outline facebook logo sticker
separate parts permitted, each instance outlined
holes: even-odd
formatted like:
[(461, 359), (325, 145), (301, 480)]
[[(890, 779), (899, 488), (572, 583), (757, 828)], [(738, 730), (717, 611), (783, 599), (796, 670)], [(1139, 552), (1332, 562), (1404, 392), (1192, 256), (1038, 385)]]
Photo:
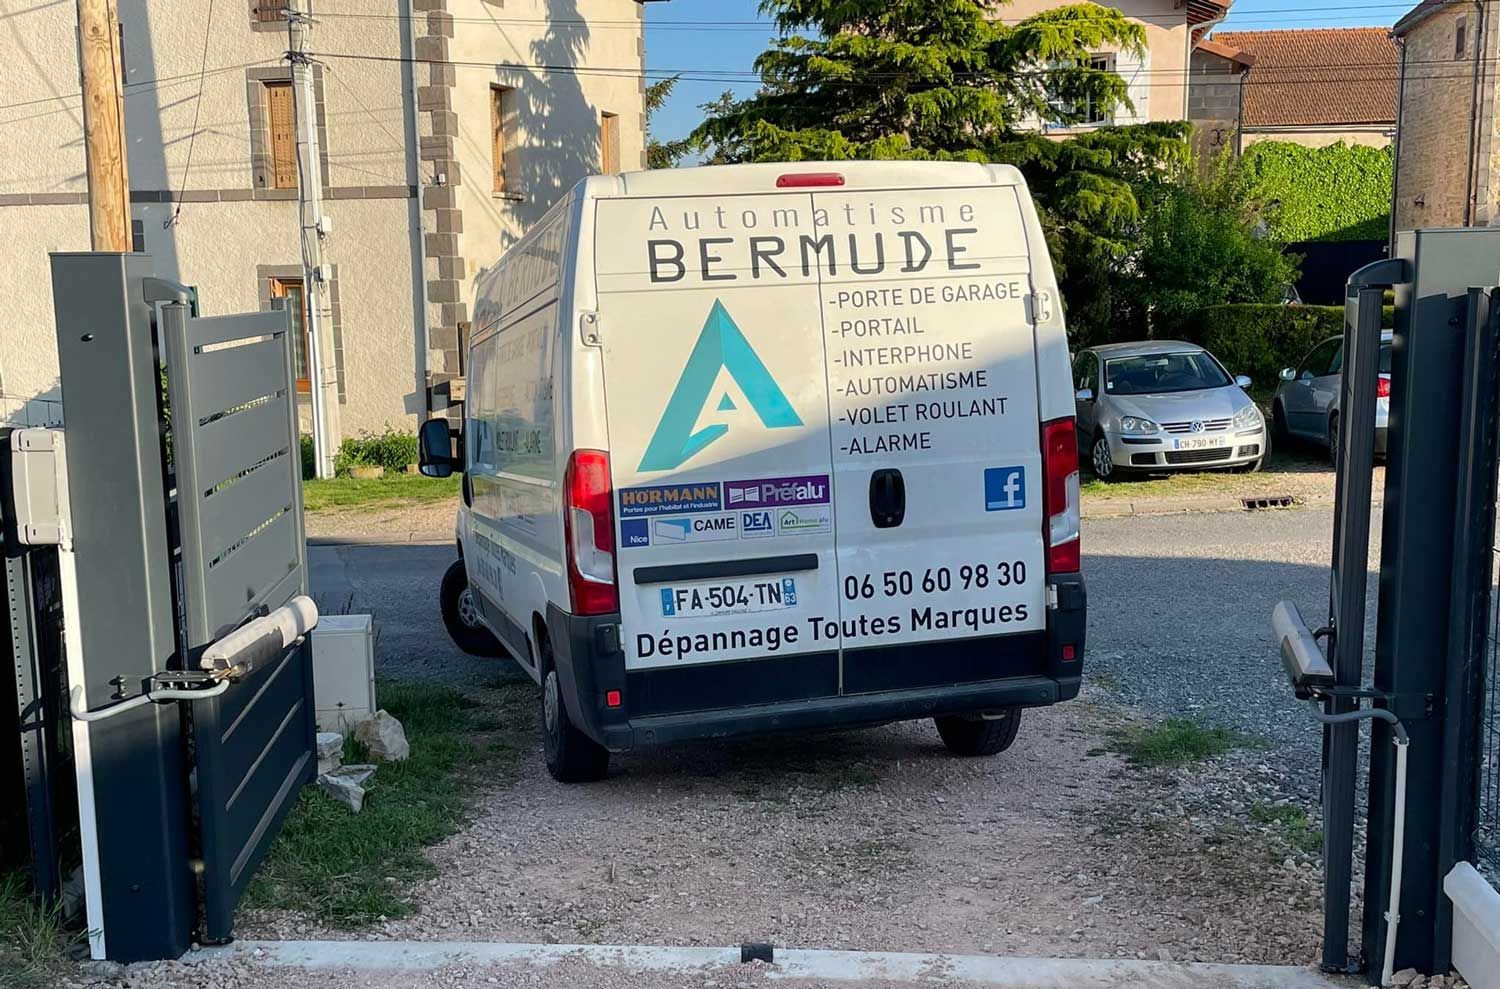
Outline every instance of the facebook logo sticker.
[(1026, 508), (1026, 491), (1025, 468), (1020, 466), (1008, 467), (987, 468), (984, 473), (985, 504), (987, 512), (1018, 510)]

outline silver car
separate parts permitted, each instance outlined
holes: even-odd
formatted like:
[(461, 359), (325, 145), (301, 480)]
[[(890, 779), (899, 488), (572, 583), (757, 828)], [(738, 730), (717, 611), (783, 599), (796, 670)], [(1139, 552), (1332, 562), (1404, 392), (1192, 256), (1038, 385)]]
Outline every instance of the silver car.
[(1252, 382), (1246, 377), (1233, 378), (1211, 354), (1196, 345), (1171, 340), (1098, 346), (1081, 352), (1074, 361), (1076, 417), (1080, 451), (1100, 480), (1113, 480), (1132, 470), (1141, 471), (1233, 467), (1249, 471), (1258, 470), (1269, 451), (1265, 419), (1244, 389)]
[[(1338, 427), (1341, 411), (1342, 372), (1344, 353), (1342, 336), (1325, 340), (1312, 349), (1295, 368), (1284, 369), (1272, 405), (1272, 431), (1277, 440), (1299, 439), (1311, 441), (1328, 447), (1332, 463), (1338, 464)], [(1393, 332), (1382, 333), (1377, 390), (1375, 436), (1375, 453), (1384, 456), (1387, 446)]]

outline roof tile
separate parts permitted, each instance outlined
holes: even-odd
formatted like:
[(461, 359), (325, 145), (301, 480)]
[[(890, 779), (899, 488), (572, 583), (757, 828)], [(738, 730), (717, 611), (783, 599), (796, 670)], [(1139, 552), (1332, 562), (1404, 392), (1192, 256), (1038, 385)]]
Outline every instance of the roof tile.
[(1211, 40), (1253, 55), (1255, 62), (1246, 79), (1244, 102), (1244, 125), (1250, 127), (1345, 125), (1395, 123), (1398, 93), (1399, 56), (1386, 28), (1316, 28), (1295, 30), (1216, 32)]

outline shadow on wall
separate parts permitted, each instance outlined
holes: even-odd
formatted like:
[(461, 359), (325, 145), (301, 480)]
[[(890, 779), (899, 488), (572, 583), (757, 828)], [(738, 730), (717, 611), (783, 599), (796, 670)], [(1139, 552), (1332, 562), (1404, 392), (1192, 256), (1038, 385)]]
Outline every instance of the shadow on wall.
[(3, 381), (0, 381), (0, 427), (31, 428), (60, 428), (64, 425), (61, 382), (55, 377), (52, 384), (40, 391), (29, 396), (5, 391)]

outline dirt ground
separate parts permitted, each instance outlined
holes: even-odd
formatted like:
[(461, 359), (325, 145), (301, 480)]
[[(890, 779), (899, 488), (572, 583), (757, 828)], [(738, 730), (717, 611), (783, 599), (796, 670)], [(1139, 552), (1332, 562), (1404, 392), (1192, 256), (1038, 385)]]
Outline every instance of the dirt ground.
[[(790, 947), (1165, 960), (1302, 964), (1315, 957), (1319, 891), (1316, 864), (1293, 855), (1273, 837), (1186, 807), (1176, 796), (1187, 773), (1133, 768), (1105, 748), (1128, 715), (1104, 704), (1074, 703), (1028, 713), (1014, 748), (994, 759), (951, 758), (927, 721), (835, 734), (685, 745), (618, 757), (606, 783), (566, 788), (546, 776), (537, 735), (514, 780), (484, 790), (473, 823), (431, 853), (440, 875), (416, 888), (417, 913), (364, 932), (327, 929), (301, 916), (263, 915), (242, 918), (241, 937), (493, 941), (614, 944), (729, 945), (761, 940)], [(506, 717), (534, 719), (534, 712), (517, 710)]]

